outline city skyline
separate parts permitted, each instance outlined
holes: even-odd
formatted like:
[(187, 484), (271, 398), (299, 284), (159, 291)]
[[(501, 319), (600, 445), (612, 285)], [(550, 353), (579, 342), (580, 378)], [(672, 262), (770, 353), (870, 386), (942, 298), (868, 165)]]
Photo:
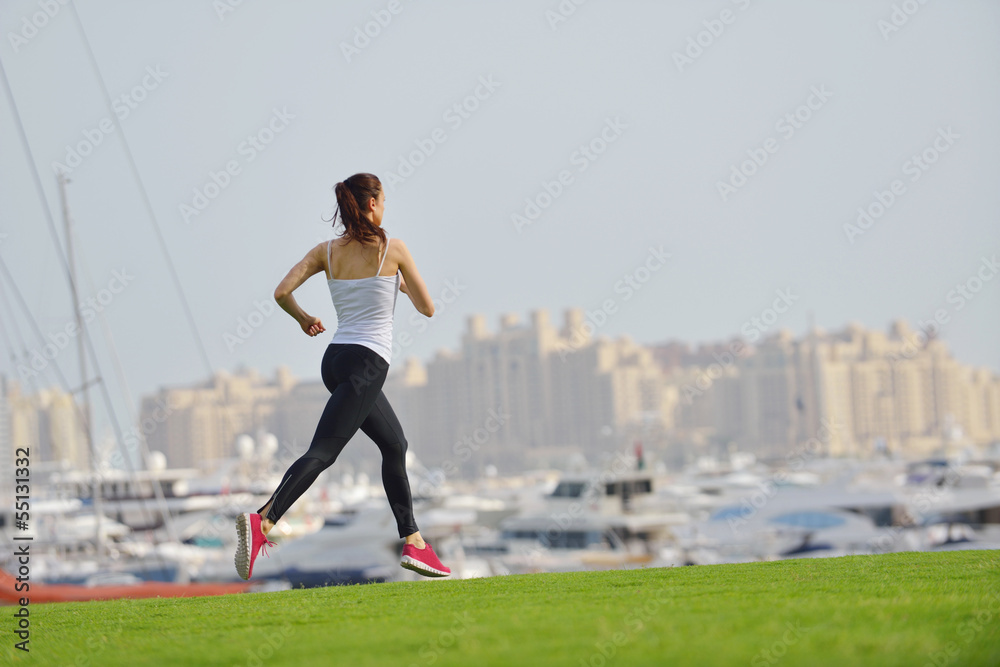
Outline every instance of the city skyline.
[[(853, 324), (833, 332), (814, 331), (795, 339), (784, 329), (751, 345), (739, 338), (695, 346), (673, 341), (647, 347), (629, 338), (590, 337), (583, 309), (566, 309), (559, 324), (544, 310), (532, 311), (527, 322), (509, 312), (491, 332), (484, 316), (469, 316), (460, 344), (425, 363), (411, 357), (387, 381), (384, 388), (419, 458), (427, 465), (446, 467), (446, 474), (476, 475), (488, 463), (510, 473), (539, 466), (563, 467), (580, 454), (590, 460), (642, 440), (651, 460), (678, 462), (742, 451), (773, 460), (812, 444), (811, 455), (869, 458), (883, 452), (910, 460), (974, 448), (984, 452), (1000, 443), (1000, 374), (959, 363), (941, 340), (926, 336), (900, 319), (885, 333)], [(139, 421), (127, 430), (121, 447), (98, 437), (104, 467), (121, 468), (124, 456), (138, 456), (144, 436), (150, 449), (164, 452), (172, 467), (210, 467), (235, 454), (239, 438), (272, 438), (279, 458), (292, 455), (307, 445), (329, 395), (320, 379), (295, 377), (285, 366), (270, 375), (248, 367), (142, 395)], [(67, 394), (44, 392), (36, 400), (15, 384), (6, 388), (13, 436), (38, 448), (43, 461), (60, 455), (78, 468), (89, 457)], [(357, 434), (359, 444), (344, 453), (344, 464), (373, 472), (364, 434)], [(46, 442), (54, 433), (62, 433), (57, 442)]]
[[(594, 338), (606, 337), (613, 340), (624, 336), (643, 346), (682, 345), (695, 352), (702, 348), (725, 345), (738, 340), (749, 347), (784, 330), (796, 339), (811, 333), (813, 329), (806, 323), (799, 331), (779, 324), (781, 320), (770, 326), (766, 317), (752, 316), (743, 323), (742, 329), (754, 332), (756, 336), (744, 336), (738, 331), (729, 336), (703, 340), (683, 340), (675, 338), (662, 338), (650, 341), (641, 340), (627, 332), (612, 333), (601, 327), (594, 327)], [(405, 372), (405, 364), (412, 360), (425, 364), (433, 360), (437, 354), (454, 350), (461, 339), (461, 333), (450, 347), (443, 346), (435, 348), (422, 357), (414, 355), (397, 356), (397, 352), (407, 350), (408, 346), (398, 342), (398, 331), (394, 337), (392, 362), (389, 373), (390, 378)], [(297, 373), (288, 364), (277, 361), (272, 365), (261, 368), (250, 366), (244, 359), (225, 367), (219, 367), (214, 371), (237, 372), (250, 368), (268, 375), (287, 368), (295, 378), (306, 380), (319, 380), (319, 368), (305, 369), (305, 373)], [(934, 330), (932, 326), (921, 329), (912, 322), (898, 317), (889, 319), (884, 327), (873, 326), (856, 319), (847, 320), (839, 326), (827, 327), (813, 325), (817, 331), (828, 334), (857, 326), (869, 331), (890, 332), (896, 322), (903, 322), (913, 327), (914, 333)], [(34, 359), (46, 364), (44, 369), (33, 365), (30, 357), (2, 375), (18, 382), (23, 386), (26, 378), (31, 384), (40, 380), (49, 364), (42, 353)], [(492, 321), (495, 326), (490, 328), (491, 319), (485, 319), (487, 329), (494, 332), (501, 329), (504, 318), (513, 317), (519, 320), (518, 326), (530, 326), (530, 322), (520, 321), (521, 312), (508, 311), (496, 314)], [(972, 362), (949, 345), (949, 349), (956, 361), (977, 369), (985, 369), (996, 375), (1000, 375), (1000, 368)], [(237, 346), (241, 344), (240, 333), (246, 330), (253, 331), (253, 324), (238, 320), (232, 332), (226, 332), (230, 345)], [(196, 375), (188, 378), (179, 378), (175, 384), (183, 385), (208, 379), (212, 376)], [(40, 391), (59, 389), (58, 382), (54, 380), (48, 384), (37, 385)], [(944, 327), (939, 327), (931, 337), (949, 344), (947, 338), (939, 333)], [(578, 309), (584, 313), (584, 322), (590, 322), (586, 310), (578, 307), (562, 308), (561, 312)], [(154, 384), (148, 391), (171, 386), (167, 384)], [(481, 313), (470, 313), (467, 317), (486, 317)], [(932, 316), (925, 323), (933, 326), (935, 320)], [(132, 397), (138, 399), (142, 395), (137, 391)]]
[[(625, 336), (640, 345), (649, 347), (663, 345), (678, 344), (686, 346), (692, 351), (730, 343), (738, 339), (748, 345), (753, 345), (784, 330), (796, 339), (808, 334), (813, 330), (807, 321), (799, 330), (780, 325), (780, 321), (772, 325), (767, 324), (767, 317), (751, 316), (742, 324), (742, 329), (755, 332), (757, 336), (743, 336), (740, 331), (734, 331), (731, 335), (702, 340), (683, 340), (675, 338), (661, 338), (647, 341), (640, 339), (628, 332), (611, 333), (610, 328), (596, 327), (594, 337), (605, 337), (612, 340)], [(934, 316), (924, 321), (931, 326), (921, 329), (914, 323), (899, 317), (894, 317), (887, 320), (884, 326), (875, 326), (857, 319), (850, 319), (837, 326), (827, 327), (812, 325), (816, 330), (828, 334), (857, 326), (869, 331), (890, 332), (896, 322), (904, 322), (912, 326), (915, 335), (920, 331), (933, 331), (932, 338), (948, 343), (947, 336), (940, 333), (945, 327), (939, 327), (934, 331)], [(424, 356), (413, 355), (398, 357), (394, 354), (389, 375), (404, 373), (404, 364), (413, 359), (423, 364), (430, 362), (440, 353), (454, 350), (461, 337), (461, 332), (450, 346), (440, 346), (430, 351)], [(506, 311), (494, 315), (493, 319), (485, 318), (487, 329), (492, 332), (500, 330), (504, 318), (511, 316), (519, 319), (518, 326), (530, 326), (530, 321), (526, 322), (521, 317), (526, 313), (530, 316), (530, 311)], [(971, 367), (985, 369), (1000, 376), (1000, 367), (971, 361), (949, 345), (949, 349), (956, 360)], [(319, 368), (306, 370), (304, 375), (293, 373), (297, 378), (319, 379)], [(217, 370), (236, 371), (250, 366), (245, 362), (241, 361), (231, 366)], [(290, 368), (287, 364), (276, 363), (269, 367), (272, 374), (282, 368)], [(394, 340), (393, 351), (406, 350), (405, 346)], [(482, 313), (473, 312), (466, 315), (466, 322), (468, 317), (487, 317)], [(565, 312), (579, 307), (558, 308), (555, 312)], [(589, 321), (586, 310), (581, 309), (585, 315), (584, 320)], [(196, 377), (181, 382), (196, 381)], [(539, 308), (551, 312), (549, 308)]]

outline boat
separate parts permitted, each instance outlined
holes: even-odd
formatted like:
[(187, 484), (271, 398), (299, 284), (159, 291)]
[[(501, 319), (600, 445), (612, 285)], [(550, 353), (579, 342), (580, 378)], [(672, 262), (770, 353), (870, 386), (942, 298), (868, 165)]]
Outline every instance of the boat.
[[(126, 439), (117, 426), (118, 419), (96, 358), (88, 364), (93, 355), (88, 330), (82, 320), (74, 244), (75, 235), (66, 196), (67, 176), (60, 172), (57, 177), (65, 234), (65, 249), (55, 238), (56, 250), (66, 264), (75, 319), (80, 387), (73, 388), (59, 371), (63, 391), (81, 399), (75, 409), (90, 457), (88, 470), (73, 470), (40, 462), (32, 466), (31, 522), (17, 527), (11, 509), (0, 509), (0, 533), (7, 547), (0, 549), (0, 568), (15, 569), (17, 557), (13, 550), (15, 535), (30, 545), (32, 566), (29, 596), (31, 602), (166, 596), (214, 595), (245, 590), (249, 585), (240, 582), (190, 583), (190, 575), (211, 551), (179, 543), (172, 523), (173, 513), (226, 506), (230, 499), (187, 497), (187, 480), (198, 472), (194, 470), (167, 471), (147, 449), (144, 438), (138, 440), (147, 470), (134, 470), (130, 456), (122, 456), (126, 471), (98, 464), (89, 394), (92, 386), (99, 389), (116, 433), (116, 444), (122, 448)], [(16, 594), (10, 584), (10, 573), (3, 573), (5, 594)], [(215, 557), (221, 557), (222, 549), (215, 549)]]

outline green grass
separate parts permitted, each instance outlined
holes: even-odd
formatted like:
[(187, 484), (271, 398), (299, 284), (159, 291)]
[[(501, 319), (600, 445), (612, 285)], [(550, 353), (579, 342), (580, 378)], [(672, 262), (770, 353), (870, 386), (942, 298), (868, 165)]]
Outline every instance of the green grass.
[(943, 553), (909, 553), (710, 566), (508, 576), (470, 580), (431, 580), (189, 599), (160, 599), (31, 605), (31, 655), (13, 650), (10, 613), (4, 611), (2, 663), (48, 665), (398, 665), (517, 665), (753, 665), (1000, 665), (1000, 551), (962, 551)]

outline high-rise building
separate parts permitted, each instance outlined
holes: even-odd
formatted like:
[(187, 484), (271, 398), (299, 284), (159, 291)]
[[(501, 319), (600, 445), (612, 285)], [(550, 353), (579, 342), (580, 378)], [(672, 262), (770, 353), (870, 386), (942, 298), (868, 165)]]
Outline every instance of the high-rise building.
[(234, 374), (223, 371), (217, 372), (209, 381), (190, 387), (161, 388), (157, 393), (143, 397), (140, 424), (149, 449), (163, 451), (171, 467), (197, 467), (220, 459), (234, 457), (237, 436), (267, 432), (275, 434), (282, 443), (306, 436), (306, 443), (313, 436), (309, 426), (314, 427), (329, 394), (323, 396), (317, 412), (316, 399), (309, 387), (299, 387), (286, 368), (279, 368), (273, 381), (266, 380), (253, 370), (242, 370)]
[(82, 424), (81, 412), (72, 395), (57, 389), (43, 389), (32, 395), (23, 394), (18, 382), (8, 381), (5, 391), (9, 438), (14, 447), (27, 447), (32, 451), (32, 462), (63, 462), (71, 468), (80, 470), (86, 469), (89, 464), (88, 440)]
[[(595, 464), (640, 440), (648, 452), (673, 463), (696, 456), (741, 450), (765, 457), (781, 457), (800, 450), (819, 455), (868, 457), (882, 453), (913, 457), (952, 453), (964, 447), (983, 447), (1000, 440), (1000, 378), (990, 371), (965, 367), (953, 359), (942, 341), (920, 336), (900, 321), (885, 334), (853, 324), (834, 334), (816, 329), (797, 339), (784, 330), (751, 347), (737, 341), (691, 349), (681, 344), (645, 347), (624, 336), (614, 340), (595, 335), (580, 309), (570, 309), (558, 329), (544, 310), (533, 311), (527, 324), (511, 313), (500, 318), (498, 331), (490, 331), (482, 315), (469, 316), (457, 350), (439, 350), (426, 365), (411, 357), (392, 369), (383, 388), (402, 426), (411, 451), (429, 467), (440, 467), (449, 475), (478, 475), (490, 464), (507, 473), (537, 466), (564, 466), (581, 453)], [(270, 380), (252, 371), (218, 374), (207, 382), (190, 387), (165, 389), (144, 398), (141, 426), (151, 449), (165, 451), (171, 466), (196, 466), (234, 455), (237, 436), (269, 432), (278, 437), (280, 457), (291, 460), (307, 449), (330, 394), (321, 381), (297, 382), (283, 368)], [(357, 444), (347, 448), (337, 460), (374, 474), (379, 466), (377, 448), (359, 431)], [(15, 411), (11, 421), (14, 434), (40, 430), (38, 419)]]
[(605, 337), (594, 339), (580, 309), (567, 310), (561, 330), (551, 324), (547, 310), (532, 311), (530, 324), (521, 324), (515, 314), (502, 315), (498, 332), (489, 332), (483, 315), (470, 315), (458, 351), (442, 350), (425, 367), (410, 359), (402, 374), (390, 376), (385, 393), (407, 419), (402, 422), (409, 441), (426, 463), (473, 475), (490, 463), (507, 472), (530, 466), (559, 464), (580, 453), (593, 458), (611, 453), (636, 433), (661, 434), (672, 419), (672, 410), (665, 409), (677, 395), (665, 390), (661, 372), (648, 350), (625, 337), (613, 341)]
[(668, 380), (687, 400), (678, 405), (678, 428), (697, 431), (718, 447), (728, 442), (763, 457), (778, 457), (799, 450), (812, 439), (820, 439), (822, 446), (808, 450), (836, 456), (870, 456), (883, 453), (912, 457), (952, 454), (965, 447), (983, 448), (1000, 439), (1000, 378), (986, 369), (971, 369), (956, 362), (943, 342), (914, 331), (898, 320), (887, 333), (867, 330), (855, 323), (831, 335), (815, 329), (796, 341), (786, 330), (773, 335), (731, 364), (710, 363), (703, 356), (696, 365), (684, 365), (695, 357), (673, 346), (660, 346), (656, 355), (669, 371)]

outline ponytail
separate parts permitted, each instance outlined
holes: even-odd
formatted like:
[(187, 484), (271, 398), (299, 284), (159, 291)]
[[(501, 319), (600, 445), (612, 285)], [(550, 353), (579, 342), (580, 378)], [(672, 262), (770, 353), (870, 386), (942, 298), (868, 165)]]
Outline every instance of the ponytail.
[(377, 241), (386, 242), (386, 233), (361, 213), (361, 203), (366, 203), (372, 198), (378, 198), (381, 188), (381, 184), (378, 178), (372, 174), (360, 173), (354, 175), (335, 185), (335, 193), (339, 205), (332, 221), (335, 226), (338, 211), (344, 228), (341, 237), (346, 237), (351, 240), (355, 240), (364, 245)]

